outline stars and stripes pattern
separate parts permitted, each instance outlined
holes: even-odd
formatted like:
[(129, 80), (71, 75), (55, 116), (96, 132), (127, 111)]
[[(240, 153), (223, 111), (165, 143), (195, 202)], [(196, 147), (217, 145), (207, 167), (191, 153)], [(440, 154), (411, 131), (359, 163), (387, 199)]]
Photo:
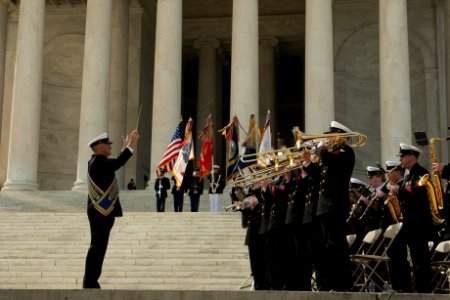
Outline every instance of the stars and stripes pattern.
[(169, 144), (162, 158), (155, 171), (159, 178), (160, 175), (159, 172), (160, 168), (165, 168), (167, 172), (172, 172), (175, 162), (179, 155), (180, 150), (182, 146), (183, 138), (183, 121), (181, 120), (177, 126)]

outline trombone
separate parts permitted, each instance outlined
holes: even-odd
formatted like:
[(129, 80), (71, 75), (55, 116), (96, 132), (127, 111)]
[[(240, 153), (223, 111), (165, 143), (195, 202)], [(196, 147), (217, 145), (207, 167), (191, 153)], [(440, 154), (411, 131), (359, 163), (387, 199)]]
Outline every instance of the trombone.
[(253, 185), (257, 183), (261, 183), (265, 180), (285, 174), (287, 172), (302, 168), (302, 163), (297, 164), (286, 162), (279, 166), (273, 166), (265, 169), (269, 169), (263, 172), (259, 173), (258, 176), (253, 176), (253, 174), (248, 174), (241, 178), (236, 178), (235, 185), (238, 187), (242, 187), (244, 188)]
[[(241, 161), (247, 163), (256, 163), (266, 156), (273, 160), (275, 164), (285, 155), (289, 160), (291, 156), (295, 159), (299, 154), (299, 150), (303, 147), (307, 148), (310, 151), (314, 151), (320, 140), (327, 139), (335, 139), (333, 145), (339, 144), (350, 139), (349, 146), (354, 147), (361, 147), (366, 145), (368, 141), (368, 137), (358, 132), (346, 133), (332, 133), (317, 135), (306, 135), (294, 127), (294, 134), (296, 141), (295, 146), (291, 147), (256, 153), (240, 155)], [(312, 141), (312, 143), (306, 143), (308, 141)]]

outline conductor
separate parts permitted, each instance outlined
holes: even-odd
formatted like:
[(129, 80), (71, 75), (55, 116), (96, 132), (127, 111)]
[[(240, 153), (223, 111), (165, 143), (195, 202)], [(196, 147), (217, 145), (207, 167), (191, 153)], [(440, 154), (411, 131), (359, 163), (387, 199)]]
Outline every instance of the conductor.
[(90, 141), (89, 145), (94, 153), (88, 163), (88, 190), (87, 211), (90, 227), (91, 239), (90, 246), (87, 253), (85, 267), (85, 272), (83, 282), (83, 288), (100, 288), (98, 281), (101, 274), (104, 257), (107, 249), (110, 231), (113, 226), (115, 218), (123, 216), (119, 198), (119, 188), (115, 176), (115, 171), (124, 165), (132, 155), (134, 146), (139, 138), (138, 130), (134, 130), (123, 139), (123, 150), (117, 158), (110, 158), (112, 147), (107, 133), (104, 133)]

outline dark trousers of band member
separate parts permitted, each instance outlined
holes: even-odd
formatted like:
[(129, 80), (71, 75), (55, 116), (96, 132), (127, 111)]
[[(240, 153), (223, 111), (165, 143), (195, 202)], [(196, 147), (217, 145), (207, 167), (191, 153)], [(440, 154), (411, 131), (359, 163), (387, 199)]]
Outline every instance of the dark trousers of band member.
[(184, 195), (182, 194), (174, 194), (174, 212), (182, 212), (183, 210)]
[(270, 290), (270, 284), (268, 272), (267, 257), (266, 251), (267, 247), (267, 238), (265, 234), (258, 234), (253, 237), (251, 242), (248, 246), (249, 250), (250, 265), (252, 274), (254, 281), (254, 290)]
[(286, 290), (311, 291), (311, 269), (312, 263), (309, 255), (307, 239), (306, 238), (306, 233), (302, 225), (297, 222), (285, 225), (287, 234), (286, 239), (287, 246), (284, 252), (287, 259)]
[(429, 293), (432, 291), (431, 282), (431, 276), (430, 255), (428, 245), (428, 238), (429, 234), (424, 230), (420, 230), (419, 228), (410, 226), (406, 223), (404, 227), (405, 232), (406, 240), (408, 246), (410, 250), (411, 259), (413, 264), (414, 284), (415, 290), (420, 293)]
[(98, 281), (102, 272), (102, 267), (109, 240), (110, 231), (113, 226), (115, 217), (111, 215), (106, 217), (102, 216), (94, 210), (88, 214), (88, 218), (90, 224), (91, 240), (86, 259), (85, 268), (85, 272), (83, 282), (83, 288), (100, 288)]
[(196, 195), (191, 195), (190, 198), (191, 208), (191, 212), (198, 212), (199, 208), (200, 195), (198, 194), (194, 194)]
[(350, 257), (348, 243), (346, 239), (346, 218), (335, 213), (331, 212), (319, 216), (322, 233), (321, 242), (323, 249), (323, 254), (318, 265), (318, 272), (321, 278), (320, 283), (319, 290), (322, 291), (336, 290), (341, 291), (350, 291), (352, 284), (350, 262)]
[(161, 197), (157, 195), (156, 198), (156, 208), (157, 212), (163, 212), (165, 211), (165, 207), (166, 197)]
[(411, 274), (411, 270), (410, 265), (407, 259), (407, 247), (405, 233), (403, 228), (396, 237), (388, 251), (388, 255), (390, 259), (388, 263), (389, 267), (389, 272), (392, 289), (396, 291), (407, 292), (412, 292)]

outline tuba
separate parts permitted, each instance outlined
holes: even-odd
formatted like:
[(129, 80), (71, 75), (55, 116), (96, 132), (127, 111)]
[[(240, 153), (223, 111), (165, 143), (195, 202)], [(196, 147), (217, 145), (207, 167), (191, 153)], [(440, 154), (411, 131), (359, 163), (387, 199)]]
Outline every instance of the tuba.
[[(398, 223), (402, 221), (403, 217), (402, 210), (398, 199), (397, 194), (390, 191), (384, 203), (388, 208), (391, 215), (395, 223)], [(390, 186), (392, 186), (395, 184), (391, 178), (390, 177), (391, 172), (392, 172), (397, 169), (395, 167), (389, 171), (387, 175), (389, 179)]]

